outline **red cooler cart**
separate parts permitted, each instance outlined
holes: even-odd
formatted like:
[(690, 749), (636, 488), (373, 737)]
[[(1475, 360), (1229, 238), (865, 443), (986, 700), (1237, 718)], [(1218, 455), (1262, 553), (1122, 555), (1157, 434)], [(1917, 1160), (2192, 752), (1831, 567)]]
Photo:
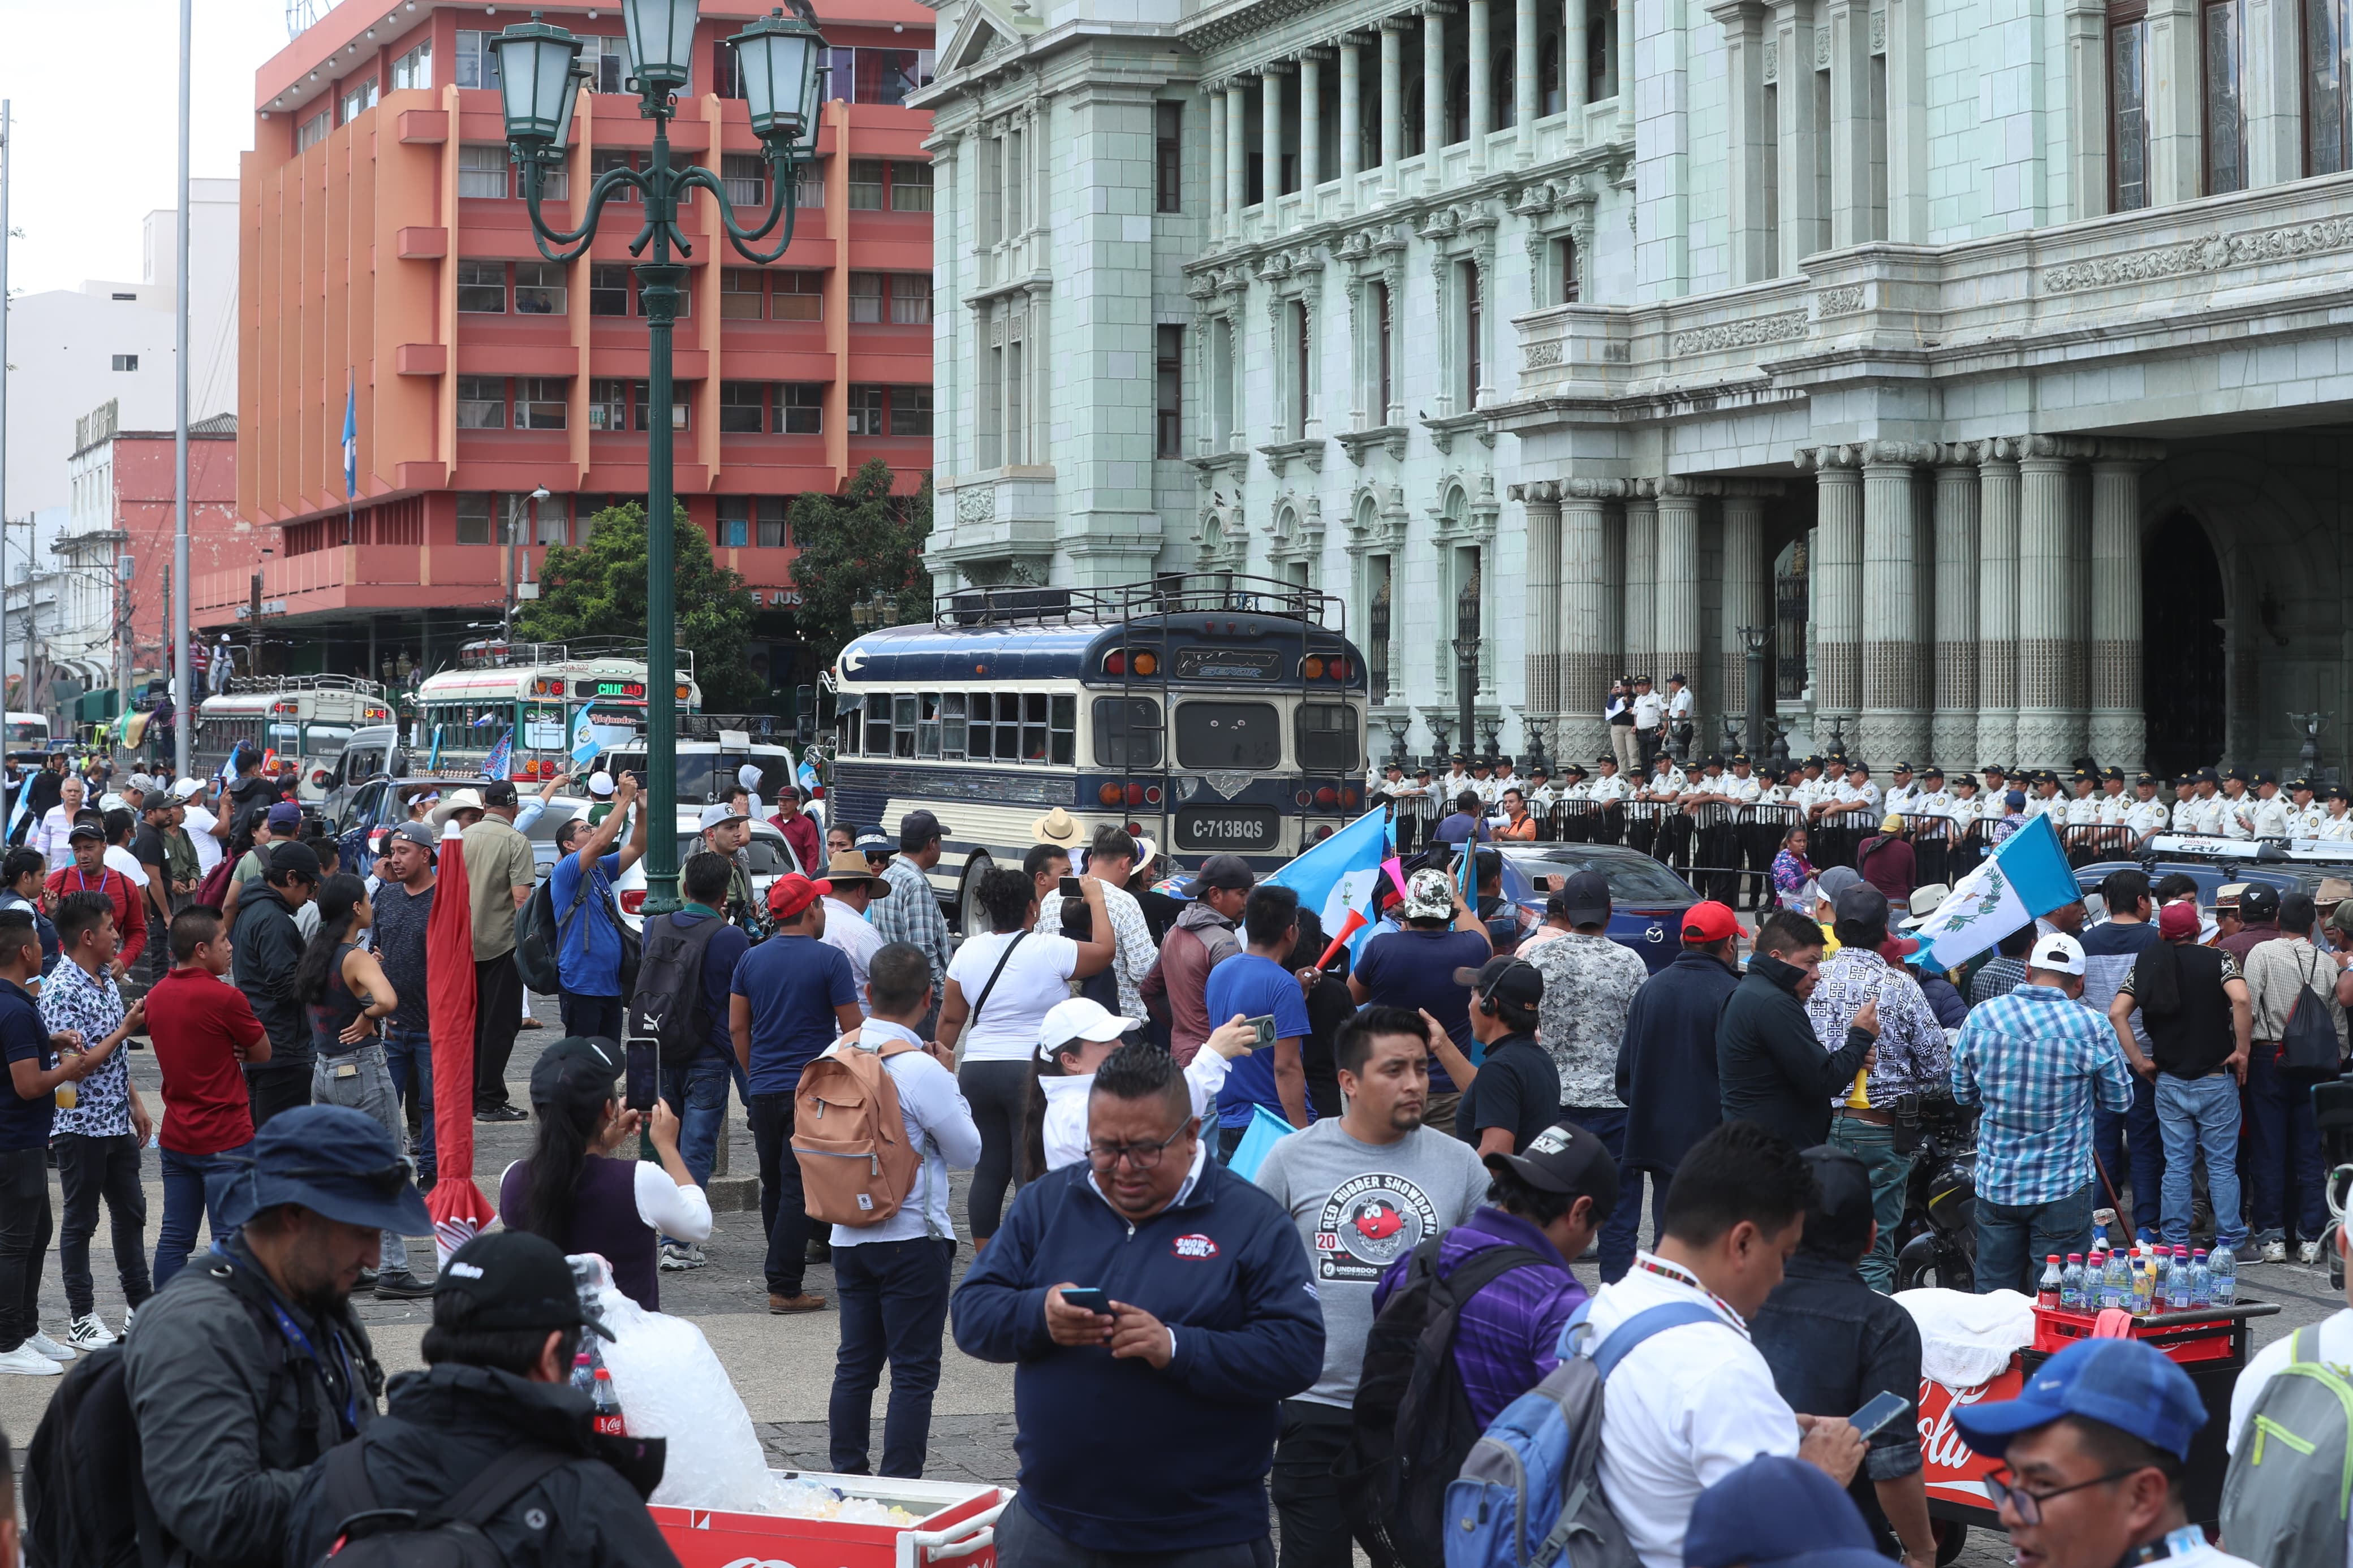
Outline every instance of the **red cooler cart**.
[(776, 1470), (778, 1479), (804, 1481), (904, 1510), (916, 1517), (912, 1525), (881, 1524), (654, 1505), (650, 1515), (683, 1568), (995, 1568), (994, 1525), (1013, 1495), (1011, 1489), (978, 1484)]

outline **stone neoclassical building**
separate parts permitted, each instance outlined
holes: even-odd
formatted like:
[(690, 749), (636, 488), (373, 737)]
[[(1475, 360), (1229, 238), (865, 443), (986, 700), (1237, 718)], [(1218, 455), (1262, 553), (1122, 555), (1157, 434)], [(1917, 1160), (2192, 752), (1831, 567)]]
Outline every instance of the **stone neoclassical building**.
[(943, 0), (934, 86), (938, 516), (930, 557), (942, 583), (1111, 583), (1207, 567), (1286, 577), (1341, 596), (1375, 670), (1376, 714), (1422, 752), (1454, 723), (1457, 617), (1473, 614), (1484, 637), (1477, 710), (1515, 748), (1537, 727), (1556, 757), (1597, 755), (1607, 681), (1620, 668), (1692, 675), (1708, 737), (1746, 707), (1745, 626), (1767, 631), (1772, 702), (1799, 747), (1839, 734), (1873, 761), (2188, 767), (2221, 759), (2290, 763), (2316, 710), (2327, 763), (2344, 760), (2353, 476), (2353, 114), (2345, 0)]

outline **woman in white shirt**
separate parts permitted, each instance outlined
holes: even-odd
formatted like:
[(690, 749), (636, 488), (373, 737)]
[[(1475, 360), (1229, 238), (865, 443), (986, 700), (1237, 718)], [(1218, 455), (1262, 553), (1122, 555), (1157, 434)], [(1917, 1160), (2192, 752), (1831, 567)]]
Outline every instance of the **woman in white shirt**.
[(38, 850), (52, 867), (63, 865), (71, 860), (70, 828), (85, 800), (85, 785), (79, 777), (69, 774), (62, 781), (58, 804), (50, 807), (28, 838), (28, 847)]
[(1099, 973), (1114, 957), (1115, 941), (1101, 882), (1091, 877), (1080, 880), (1091, 921), (1089, 941), (1080, 942), (1057, 932), (1034, 930), (1039, 906), (1034, 882), (1019, 868), (993, 868), (980, 878), (976, 896), (994, 928), (988, 934), (967, 937), (950, 962), (937, 1028), (939, 1044), (960, 1049), (958, 1081), (980, 1130), (983, 1146), (968, 1194), (968, 1220), (976, 1253), (997, 1228), (1008, 1184), (1016, 1183), (1015, 1157), (1020, 1144), (1034, 1054), (1046, 1014), (1070, 997), (1069, 981)]
[[(1026, 1182), (1085, 1159), (1089, 1142), (1087, 1106), (1094, 1073), (1129, 1031), (1145, 1027), (1145, 1021), (1115, 1016), (1090, 998), (1066, 1000), (1049, 1011), (1042, 1022), (1025, 1127), (1021, 1179)], [(1196, 1118), (1213, 1117), (1218, 1097), (1233, 1061), (1254, 1047), (1255, 1029), (1239, 1015), (1212, 1031), (1184, 1072)]]

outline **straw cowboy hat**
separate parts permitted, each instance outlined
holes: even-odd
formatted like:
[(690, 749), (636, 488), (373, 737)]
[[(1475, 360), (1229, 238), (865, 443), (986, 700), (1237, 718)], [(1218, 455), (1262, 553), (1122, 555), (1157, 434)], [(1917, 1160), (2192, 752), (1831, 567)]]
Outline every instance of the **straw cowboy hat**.
[(1083, 826), (1064, 808), (1057, 807), (1031, 823), (1030, 833), (1035, 841), (1068, 849), (1077, 847), (1089, 835)]

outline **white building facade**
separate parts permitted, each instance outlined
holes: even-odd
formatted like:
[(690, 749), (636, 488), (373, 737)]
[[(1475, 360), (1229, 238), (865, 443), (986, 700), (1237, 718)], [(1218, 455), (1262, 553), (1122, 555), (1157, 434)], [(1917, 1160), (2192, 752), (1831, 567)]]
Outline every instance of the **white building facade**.
[(2290, 765), (2316, 712), (2325, 764), (2344, 762), (2353, 411), (2353, 112), (2345, 0), (947, 0), (934, 87), (937, 516), (929, 559), (941, 583), (1139, 581), (1155, 571), (1220, 569), (1288, 578), (1341, 596), (1375, 672), (1376, 719), (1418, 751), (1461, 746), (1453, 637), (1473, 619), (1483, 639), (1475, 708), (1509, 749), (1590, 760), (1612, 674), (1691, 675), (1705, 747), (1747, 703), (1744, 627), (1763, 640), (1767, 700), (1797, 748), (1838, 739), (1873, 762), (2188, 768), (2224, 759)]

